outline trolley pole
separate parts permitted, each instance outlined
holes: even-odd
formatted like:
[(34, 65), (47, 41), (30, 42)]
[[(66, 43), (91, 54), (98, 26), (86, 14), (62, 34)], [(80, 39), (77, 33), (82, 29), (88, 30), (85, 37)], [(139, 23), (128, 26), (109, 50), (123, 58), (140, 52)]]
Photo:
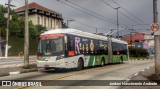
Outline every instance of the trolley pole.
[(28, 0), (25, 0), (25, 32), (24, 45), (24, 65), (25, 63), (24, 67), (28, 68), (29, 66), (29, 36), (28, 23)]
[[(156, 77), (160, 77), (160, 54), (159, 56), (160, 52), (160, 34), (156, 34), (158, 35), (154, 35), (154, 43), (155, 57), (154, 55), (155, 61), (155, 74), (158, 76)], [(153, 0), (153, 23), (158, 23), (158, 18), (157, 5), (157, 0)]]

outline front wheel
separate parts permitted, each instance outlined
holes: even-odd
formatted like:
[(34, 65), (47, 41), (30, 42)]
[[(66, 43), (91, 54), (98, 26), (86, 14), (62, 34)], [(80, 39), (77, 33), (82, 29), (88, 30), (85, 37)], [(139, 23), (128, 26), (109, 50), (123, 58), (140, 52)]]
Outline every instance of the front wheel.
[(77, 70), (79, 71), (83, 69), (83, 63), (81, 59), (79, 59), (77, 65)]

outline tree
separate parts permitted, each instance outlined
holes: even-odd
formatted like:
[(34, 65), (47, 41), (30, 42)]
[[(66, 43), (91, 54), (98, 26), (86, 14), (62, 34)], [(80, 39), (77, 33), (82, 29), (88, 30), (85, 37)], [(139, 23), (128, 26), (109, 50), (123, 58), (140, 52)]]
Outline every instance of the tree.
[(11, 35), (15, 35), (18, 36), (21, 31), (21, 28), (23, 27), (20, 27), (25, 25), (20, 24), (22, 21), (22, 19), (19, 19), (18, 16), (14, 10), (11, 11), (12, 19), (10, 22), (10, 33)]
[[(4, 15), (7, 11), (7, 8), (2, 5), (0, 5), (0, 28), (1, 32), (6, 32), (4, 31), (6, 27), (6, 25), (7, 20), (4, 16)], [(0, 34), (1, 34), (1, 33), (0, 32)]]
[(30, 38), (34, 38), (38, 35), (38, 31), (36, 27), (32, 22), (33, 21), (29, 21), (29, 36)]
[(39, 35), (44, 32), (48, 30), (45, 29), (47, 28), (41, 25), (36, 25), (37, 29), (39, 33), (37, 34)]

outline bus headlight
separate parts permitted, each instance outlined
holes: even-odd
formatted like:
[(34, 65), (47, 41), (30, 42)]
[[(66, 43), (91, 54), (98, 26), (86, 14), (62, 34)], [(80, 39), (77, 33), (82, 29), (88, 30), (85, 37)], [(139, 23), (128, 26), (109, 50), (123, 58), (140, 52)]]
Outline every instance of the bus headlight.
[(63, 59), (65, 57), (63, 56), (57, 56), (56, 60)]
[(43, 57), (41, 56), (37, 56), (38, 61), (39, 60), (42, 60)]

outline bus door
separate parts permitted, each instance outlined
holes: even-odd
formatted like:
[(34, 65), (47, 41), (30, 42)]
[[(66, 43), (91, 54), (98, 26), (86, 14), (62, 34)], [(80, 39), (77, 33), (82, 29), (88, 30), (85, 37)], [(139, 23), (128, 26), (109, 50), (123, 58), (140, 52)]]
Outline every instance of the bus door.
[(113, 54), (112, 49), (112, 40), (109, 36), (108, 39), (108, 63), (112, 63)]

